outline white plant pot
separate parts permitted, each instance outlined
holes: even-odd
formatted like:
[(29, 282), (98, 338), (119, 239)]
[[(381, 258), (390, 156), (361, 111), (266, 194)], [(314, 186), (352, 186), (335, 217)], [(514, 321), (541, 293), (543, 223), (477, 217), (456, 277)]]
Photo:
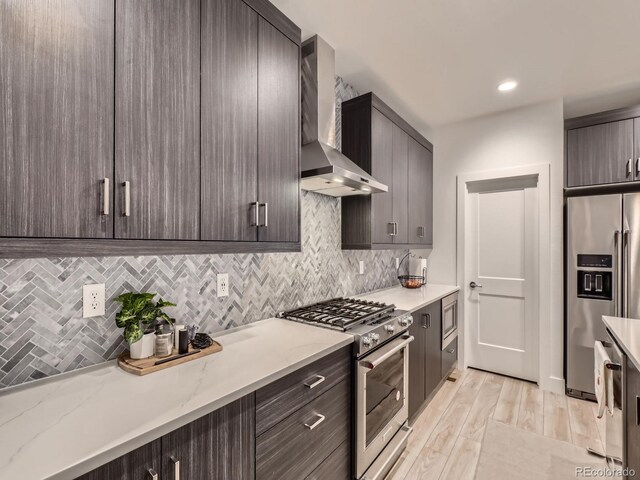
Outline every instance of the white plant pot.
[(150, 357), (154, 355), (155, 337), (155, 332), (144, 334), (142, 338), (136, 342), (129, 345), (130, 347), (130, 359), (142, 359)]

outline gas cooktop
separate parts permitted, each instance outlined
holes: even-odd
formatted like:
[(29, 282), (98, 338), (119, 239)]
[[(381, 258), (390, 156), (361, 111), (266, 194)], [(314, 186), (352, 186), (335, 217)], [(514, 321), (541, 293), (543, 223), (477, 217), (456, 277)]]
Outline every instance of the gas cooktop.
[(395, 306), (382, 303), (355, 299), (351, 298), (338, 298), (326, 301), (285, 312), (279, 315), (285, 318), (302, 322), (314, 324), (343, 331), (349, 330), (359, 325), (366, 324), (372, 324), (387, 317), (395, 310)]

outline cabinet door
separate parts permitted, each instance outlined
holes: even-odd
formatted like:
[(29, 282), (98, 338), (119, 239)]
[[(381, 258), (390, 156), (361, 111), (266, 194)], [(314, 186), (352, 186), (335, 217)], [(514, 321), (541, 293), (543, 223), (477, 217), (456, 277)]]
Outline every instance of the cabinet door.
[(425, 308), (427, 316), (426, 349), (425, 359), (426, 363), (425, 372), (425, 388), (427, 397), (434, 391), (442, 379), (441, 371), (442, 341), (442, 321), (441, 302), (438, 301)]
[(408, 404), (409, 412), (409, 419), (412, 420), (423, 404), (426, 398), (426, 369), (427, 336), (426, 309), (422, 309), (413, 313), (413, 323), (409, 329), (409, 333), (414, 337), (414, 341), (409, 345), (409, 400)]
[(633, 156), (633, 119), (619, 121), (569, 130), (567, 134), (567, 187), (617, 183), (633, 180), (633, 166), (628, 170), (628, 162)]
[(202, 0), (202, 39), (201, 89), (202, 101), (201, 158), (202, 240), (257, 241), (257, 229), (254, 204), (257, 200), (257, 44), (258, 15), (243, 2), (235, 0)]
[(408, 242), (412, 244), (427, 245), (432, 245), (432, 208), (433, 198), (432, 173), (433, 165), (431, 152), (412, 138), (409, 138), (408, 159), (408, 216), (409, 220), (408, 235)]
[(169, 434), (162, 438), (162, 478), (166, 480), (177, 480), (179, 470), (179, 479), (235, 480), (253, 480), (255, 475), (255, 424), (254, 420), (255, 410), (254, 395), (250, 394)]
[(107, 238), (113, 235), (113, 216), (102, 215), (103, 178), (110, 178), (113, 185), (113, 74), (114, 65), (113, 42), (114, 5), (110, 0), (40, 0), (36, 1), (4, 1), (0, 3), (0, 170), (0, 237), (62, 237)]
[(82, 476), (77, 478), (77, 480), (103, 480), (107, 479), (130, 480), (144, 480), (151, 479), (154, 471), (160, 478), (161, 472), (161, 438), (151, 442), (102, 466)]
[[(199, 141), (200, 122), (200, 0), (118, 0), (116, 7), (116, 210), (116, 237), (138, 239), (198, 239), (200, 214), (200, 168)], [(126, 204), (124, 182), (129, 182), (130, 188), (129, 216), (124, 216)]]
[(260, 18), (258, 26), (258, 199), (261, 204), (260, 215), (259, 241), (296, 242), (300, 240), (300, 218), (299, 213), (300, 191), (299, 185), (300, 169), (299, 157), (300, 145), (300, 70), (299, 66), (300, 52), (297, 46), (264, 19)]
[(372, 109), (371, 116), (371, 175), (380, 182), (388, 186), (388, 192), (371, 194), (372, 236), (372, 243), (393, 243), (392, 231), (390, 225), (393, 221), (393, 164), (392, 160), (393, 154), (393, 133), (394, 125), (390, 120), (375, 109)]
[(393, 127), (393, 154), (392, 158), (393, 166), (392, 200), (393, 204), (393, 220), (396, 224), (396, 234), (393, 238), (393, 243), (397, 243), (404, 244), (408, 243), (408, 232), (409, 228), (408, 221), (408, 166), (409, 144), (409, 135), (394, 124)]

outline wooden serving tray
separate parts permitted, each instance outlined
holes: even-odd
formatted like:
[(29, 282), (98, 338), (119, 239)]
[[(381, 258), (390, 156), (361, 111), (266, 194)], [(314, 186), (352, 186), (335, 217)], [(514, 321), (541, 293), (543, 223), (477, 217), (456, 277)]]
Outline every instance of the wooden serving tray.
[[(181, 357), (177, 354), (161, 358), (153, 356), (145, 359), (131, 359), (128, 351), (123, 352), (118, 358), (118, 364), (123, 370), (136, 375), (144, 375), (175, 366), (222, 351), (222, 345), (214, 340), (212, 345), (193, 354)], [(154, 364), (159, 361), (165, 361), (167, 362), (158, 365)], [(196, 350), (190, 345), (189, 352)], [(170, 361), (166, 361), (174, 357), (180, 357)]]

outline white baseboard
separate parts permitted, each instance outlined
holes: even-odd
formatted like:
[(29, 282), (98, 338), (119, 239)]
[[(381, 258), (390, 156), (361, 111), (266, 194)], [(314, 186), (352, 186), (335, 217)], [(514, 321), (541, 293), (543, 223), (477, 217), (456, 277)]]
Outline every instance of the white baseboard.
[(560, 378), (551, 376), (546, 378), (541, 379), (540, 386), (539, 384), (540, 389), (563, 395), (565, 394), (565, 382), (563, 378)]

